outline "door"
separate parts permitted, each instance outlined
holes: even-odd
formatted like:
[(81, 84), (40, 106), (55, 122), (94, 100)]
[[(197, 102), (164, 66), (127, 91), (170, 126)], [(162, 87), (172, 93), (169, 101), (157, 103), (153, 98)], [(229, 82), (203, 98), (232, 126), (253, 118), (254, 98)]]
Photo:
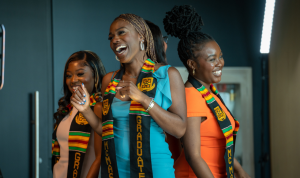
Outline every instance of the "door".
[(39, 98), (40, 102), (39, 109), (39, 133), (40, 131), (39, 140), (40, 159), (39, 170), (39, 176), (44, 178), (51, 177), (51, 137), (53, 121), (53, 89), (52, 78), (53, 74), (52, 67), (52, 63), (51, 12), (51, 0), (34, 0), (30, 1), (14, 0), (2, 0), (0, 7), (0, 24), (4, 24), (6, 32), (5, 82), (2, 90), (0, 90), (0, 135), (1, 143), (0, 150), (1, 154), (0, 159), (0, 168), (4, 178), (30, 178), (34, 177), (34, 157), (35, 153), (34, 146), (34, 127), (31, 122), (34, 118), (34, 100), (33, 96), (35, 91), (39, 91)]

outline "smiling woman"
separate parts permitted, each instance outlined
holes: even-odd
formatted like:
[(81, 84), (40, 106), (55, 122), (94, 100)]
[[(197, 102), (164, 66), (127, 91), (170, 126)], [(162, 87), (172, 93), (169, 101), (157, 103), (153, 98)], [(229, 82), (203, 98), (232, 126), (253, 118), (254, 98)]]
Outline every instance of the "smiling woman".
[[(52, 154), (53, 176), (54, 178), (79, 177), (97, 177), (99, 172), (101, 160), (101, 138), (99, 135), (95, 134), (91, 126), (97, 124), (93, 122), (89, 122), (89, 120), (97, 120), (99, 124), (102, 115), (101, 114), (101, 91), (100, 93), (102, 79), (105, 74), (105, 70), (99, 57), (94, 53), (90, 51), (80, 51), (71, 55), (67, 61), (65, 66), (63, 82), (64, 96), (59, 101), (59, 110), (53, 115), (56, 120), (54, 130), (52, 144)], [(82, 100), (77, 96), (81, 93), (84, 95)]]
[(123, 178), (136, 177), (158, 178), (162, 177), (169, 178), (174, 178), (173, 160), (165, 139), (164, 131), (178, 138), (182, 137), (185, 131), (185, 127), (186, 107), (183, 82), (179, 73), (175, 68), (157, 62), (155, 52), (155, 48), (152, 33), (143, 18), (133, 14), (122, 14), (114, 20), (110, 27), (109, 35), (110, 47), (115, 54), (122, 67), (118, 71), (108, 73), (103, 79), (102, 89), (103, 97), (103, 125), (102, 132), (103, 148), (102, 157), (106, 157), (102, 161), (101, 167), (102, 173), (102, 177), (121, 177)]
[(239, 123), (235, 120), (230, 112), (224, 104), (216, 89), (212, 84), (217, 83), (221, 81), (222, 69), (224, 65), (224, 61), (222, 52), (216, 41), (210, 35), (201, 32), (202, 20), (195, 10), (190, 6), (186, 5), (184, 6), (175, 6), (166, 16), (164, 20), (165, 29), (168, 34), (180, 38), (178, 46), (178, 54), (181, 60), (189, 72), (189, 76), (188, 80), (185, 84), (186, 99), (187, 105), (187, 130), (182, 139), (183, 143), (183, 149), (174, 166), (176, 178), (194, 178), (198, 177), (211, 178), (230, 178), (234, 176), (238, 178), (243, 177), (249, 177), (238, 162), (234, 159), (234, 145), (235, 137), (239, 127)]

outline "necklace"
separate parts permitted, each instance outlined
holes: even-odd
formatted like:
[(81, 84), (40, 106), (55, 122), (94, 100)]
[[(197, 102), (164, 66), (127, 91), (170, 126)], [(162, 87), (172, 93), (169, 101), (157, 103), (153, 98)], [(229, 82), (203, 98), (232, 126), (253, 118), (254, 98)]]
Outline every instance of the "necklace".
[(135, 76), (124, 73), (124, 75), (129, 76), (131, 78), (137, 78), (137, 76)]

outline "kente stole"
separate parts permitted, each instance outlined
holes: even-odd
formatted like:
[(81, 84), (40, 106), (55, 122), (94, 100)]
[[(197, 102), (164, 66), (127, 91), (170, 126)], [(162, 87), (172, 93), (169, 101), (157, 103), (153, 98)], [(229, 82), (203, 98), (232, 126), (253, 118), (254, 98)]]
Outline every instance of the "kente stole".
[(211, 93), (197, 80), (191, 76), (188, 76), (188, 81), (200, 92), (202, 96), (206, 101), (210, 109), (213, 113), (218, 122), (219, 125), (223, 133), (226, 140), (226, 148), (224, 157), (226, 165), (227, 178), (233, 178), (234, 176), (234, 149), (236, 135), (239, 129), (239, 122), (235, 119), (230, 111), (226, 106), (218, 92), (215, 87), (211, 84), (210, 87), (214, 94), (218, 97), (234, 119), (235, 121), (235, 128), (233, 131), (231, 123), (225, 112), (222, 109)]
[[(141, 178), (139, 177), (152, 178), (153, 177), (151, 160), (150, 143), (150, 123), (151, 117), (141, 104), (135, 101), (131, 100), (131, 103), (129, 113), (130, 141), (130, 177), (133, 178)], [(114, 78), (109, 84), (104, 94), (103, 103), (103, 108), (102, 106), (103, 114), (102, 119), (103, 123), (102, 130), (102, 147), (101, 178), (119, 178), (116, 156), (114, 139), (113, 124), (114, 120), (111, 109), (111, 105), (116, 93), (116, 87), (122, 78), (125, 69), (121, 68)], [(154, 69), (155, 63), (149, 59), (147, 59), (144, 64), (138, 77), (137, 82), (137, 87), (148, 96), (154, 99), (156, 92), (157, 80), (153, 76)]]
[[(79, 178), (81, 174), (82, 166), (89, 141), (91, 132), (91, 127), (88, 122), (80, 112), (77, 112), (77, 113), (72, 121), (69, 132), (68, 143), (69, 148), (68, 169), (67, 174), (67, 178)], [(59, 144), (57, 140), (57, 128), (61, 121), (60, 121), (55, 128), (52, 137), (52, 170), (54, 166), (59, 160), (60, 156), (60, 148)], [(94, 106), (96, 104), (96, 100), (94, 99), (94, 95), (93, 94), (90, 98), (90, 106)], [(67, 107), (70, 109), (63, 112), (70, 112), (69, 117), (70, 117), (73, 106), (69, 104)]]

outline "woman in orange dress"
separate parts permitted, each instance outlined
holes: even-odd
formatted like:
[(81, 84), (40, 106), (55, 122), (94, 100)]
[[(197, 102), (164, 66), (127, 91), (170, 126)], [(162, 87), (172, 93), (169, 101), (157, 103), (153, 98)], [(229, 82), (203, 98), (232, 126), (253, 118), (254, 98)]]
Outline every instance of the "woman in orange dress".
[(201, 177), (208, 178), (212, 177), (221, 178), (233, 178), (234, 176), (238, 178), (244, 177), (248, 178), (249, 176), (234, 157), (234, 147), (235, 135), (239, 127), (238, 123), (224, 104), (216, 89), (211, 84), (220, 82), (224, 63), (222, 52), (216, 41), (210, 36), (200, 31), (203, 24), (201, 18), (191, 6), (184, 6), (176, 6), (169, 12), (164, 20), (165, 29), (168, 34), (180, 38), (178, 46), (178, 53), (181, 60), (189, 72), (189, 78), (185, 85), (187, 108), (187, 127), (185, 135), (182, 137), (183, 149), (179, 157), (174, 164), (176, 178), (188, 178)]

